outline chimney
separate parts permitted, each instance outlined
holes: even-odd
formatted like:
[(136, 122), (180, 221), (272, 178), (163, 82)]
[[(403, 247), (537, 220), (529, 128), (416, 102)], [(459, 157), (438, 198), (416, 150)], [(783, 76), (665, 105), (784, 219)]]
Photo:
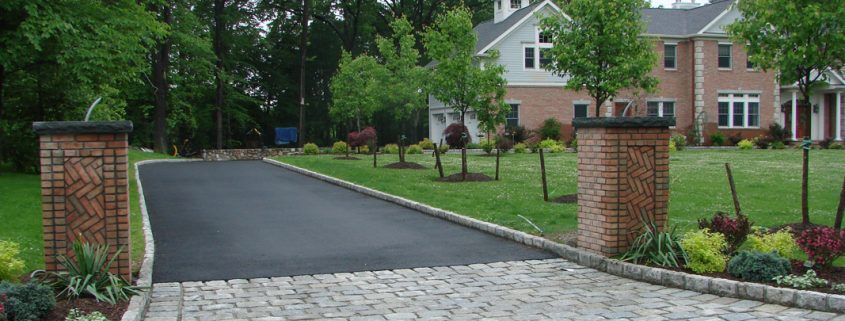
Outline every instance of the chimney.
[(528, 6), (529, 4), (529, 0), (494, 0), (494, 23), (498, 23), (507, 19), (510, 15), (519, 10)]
[(702, 5), (701, 3), (697, 3), (696, 0), (690, 0), (690, 2), (687, 2), (683, 0), (676, 0), (672, 5), (673, 10), (674, 9), (689, 9), (698, 7)]

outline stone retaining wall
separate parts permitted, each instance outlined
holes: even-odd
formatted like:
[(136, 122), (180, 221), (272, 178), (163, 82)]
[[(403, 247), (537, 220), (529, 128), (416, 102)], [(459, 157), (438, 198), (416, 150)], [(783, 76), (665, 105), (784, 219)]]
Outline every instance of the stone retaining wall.
[(202, 159), (206, 161), (218, 161), (241, 160), (260, 160), (267, 157), (273, 157), (300, 153), (302, 149), (294, 148), (269, 148), (265, 149), (233, 149), (211, 150), (202, 150)]

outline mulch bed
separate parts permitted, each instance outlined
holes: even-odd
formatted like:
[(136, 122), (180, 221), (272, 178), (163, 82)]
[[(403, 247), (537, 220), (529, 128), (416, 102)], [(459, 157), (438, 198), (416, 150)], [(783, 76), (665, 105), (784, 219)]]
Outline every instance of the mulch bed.
[(568, 194), (555, 198), (551, 199), (550, 202), (558, 203), (562, 203), (566, 204), (571, 203), (577, 203), (577, 194)]
[(417, 170), (421, 169), (425, 169), (426, 167), (417, 163), (411, 162), (395, 162), (397, 163), (392, 163), (384, 166), (385, 168), (394, 169), (413, 169)]
[(462, 177), (462, 173), (458, 173), (436, 179), (442, 182), (480, 182), (491, 181), (494, 179), (482, 173), (467, 173), (465, 181)]
[(98, 311), (104, 315), (110, 320), (121, 320), (124, 313), (127, 310), (129, 303), (128, 301), (120, 302), (116, 305), (111, 305), (104, 302), (98, 302), (92, 298), (82, 298), (71, 301), (65, 300), (59, 300), (54, 307), (41, 321), (63, 321), (71, 309), (77, 309), (87, 314), (96, 311)]
[(352, 157), (353, 156), (345, 157), (347, 156), (342, 156), (340, 157), (334, 157), (335, 160), (360, 160), (360, 158)]

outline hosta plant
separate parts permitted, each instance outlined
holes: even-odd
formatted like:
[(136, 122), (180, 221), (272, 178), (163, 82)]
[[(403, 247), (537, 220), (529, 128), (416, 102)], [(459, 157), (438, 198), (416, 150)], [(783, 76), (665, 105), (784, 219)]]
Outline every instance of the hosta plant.
[(77, 241), (72, 245), (75, 258), (62, 255), (58, 259), (59, 264), (64, 267), (65, 271), (46, 274), (46, 281), (59, 291), (59, 295), (72, 299), (87, 296), (92, 297), (99, 301), (115, 304), (120, 301), (125, 301), (134, 295), (140, 294), (141, 288), (133, 286), (121, 277), (109, 272), (114, 260), (119, 256), (121, 249), (117, 250), (113, 256), (109, 259), (109, 246), (84, 243)]

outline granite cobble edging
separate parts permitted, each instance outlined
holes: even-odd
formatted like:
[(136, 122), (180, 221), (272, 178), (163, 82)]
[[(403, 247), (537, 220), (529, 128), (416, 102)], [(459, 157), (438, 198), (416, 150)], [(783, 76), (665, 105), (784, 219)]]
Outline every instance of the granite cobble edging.
[(124, 313), (121, 319), (123, 321), (138, 321), (143, 320), (144, 313), (150, 300), (150, 296), (153, 291), (152, 274), (154, 260), (155, 246), (144, 195), (143, 188), (140, 178), (139, 166), (146, 164), (168, 162), (184, 162), (201, 161), (197, 159), (158, 159), (156, 160), (148, 160), (136, 162), (134, 165), (137, 190), (139, 197), (139, 203), (142, 219), (142, 225), (145, 242), (145, 251), (136, 285), (148, 289), (140, 294), (131, 298), (128, 308)]
[(845, 296), (769, 286), (764, 284), (750, 283), (697, 275), (628, 263), (605, 257), (516, 230), (471, 218), (359, 185), (343, 180), (274, 160), (265, 158), (264, 162), (277, 166), (367, 195), (387, 201), (456, 223), (530, 246), (547, 250), (556, 254), (563, 258), (581, 265), (614, 275), (649, 283), (727, 297), (754, 300), (769, 303), (835, 313), (845, 313)]

